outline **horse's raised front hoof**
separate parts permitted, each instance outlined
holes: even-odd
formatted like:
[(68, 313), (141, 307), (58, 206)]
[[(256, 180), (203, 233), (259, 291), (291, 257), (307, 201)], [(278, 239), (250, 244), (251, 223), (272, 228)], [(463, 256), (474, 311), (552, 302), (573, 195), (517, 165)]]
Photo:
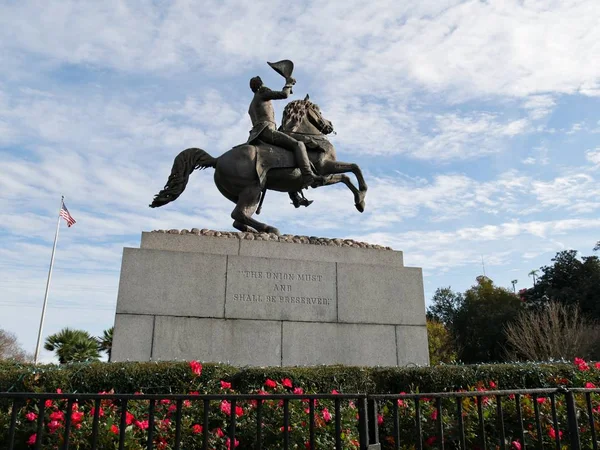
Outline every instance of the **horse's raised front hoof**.
[(267, 233), (272, 233), (277, 235), (278, 236), (282, 235), (281, 234), (280, 231), (276, 228), (271, 226), (267, 226), (264, 231)]
[(365, 202), (364, 200), (360, 202), (355, 204), (356, 209), (360, 212), (364, 212), (365, 206)]

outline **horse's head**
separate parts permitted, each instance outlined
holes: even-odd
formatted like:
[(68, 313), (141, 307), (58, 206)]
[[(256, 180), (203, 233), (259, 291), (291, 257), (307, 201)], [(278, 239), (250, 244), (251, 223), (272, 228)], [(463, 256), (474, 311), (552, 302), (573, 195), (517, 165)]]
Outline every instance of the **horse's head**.
[(323, 117), (319, 107), (314, 103), (309, 100), (308, 94), (304, 100), (296, 100), (291, 102), (286, 105), (283, 114), (282, 124), (281, 128), (285, 131), (294, 131), (299, 133), (314, 134), (330, 134), (333, 130), (333, 126), (331, 122)]

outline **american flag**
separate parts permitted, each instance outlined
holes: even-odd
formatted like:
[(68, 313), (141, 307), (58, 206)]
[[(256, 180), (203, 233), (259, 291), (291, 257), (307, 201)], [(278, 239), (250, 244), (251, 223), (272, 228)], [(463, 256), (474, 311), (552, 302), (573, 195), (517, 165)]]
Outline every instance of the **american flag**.
[(76, 223), (75, 219), (72, 217), (68, 210), (66, 206), (63, 201), (63, 203), (60, 212), (60, 216), (66, 220), (68, 227), (70, 227), (74, 224)]

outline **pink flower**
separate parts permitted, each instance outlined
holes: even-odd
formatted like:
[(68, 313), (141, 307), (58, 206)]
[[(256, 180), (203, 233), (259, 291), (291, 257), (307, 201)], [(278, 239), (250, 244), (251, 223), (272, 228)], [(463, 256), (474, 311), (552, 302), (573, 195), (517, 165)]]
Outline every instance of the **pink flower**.
[(493, 389), (497, 388), (497, 384), (493, 381), (491, 381), (489, 382), (489, 386), (492, 390)]
[(331, 393), (331, 394), (336, 395), (340, 394), (339, 393), (337, 390), (333, 389)]
[(189, 364), (192, 371), (196, 376), (200, 376), (202, 372), (202, 365), (200, 362), (196, 361), (190, 361), (190, 363)]
[(62, 391), (59, 387), (57, 390), (56, 388), (56, 393), (60, 393), (58, 394), (62, 393)]
[(54, 406), (53, 401), (49, 399), (45, 401), (45, 406), (46, 408), (50, 408)]
[(585, 360), (581, 358), (575, 358), (574, 361), (574, 363), (580, 371), (585, 371), (589, 370), (589, 367)]
[(232, 386), (231, 383), (221, 380), (220, 383), (222, 389), (231, 389)]
[[(556, 439), (556, 431), (554, 428), (550, 428), (548, 433), (551, 439)], [(562, 439), (563, 432), (559, 430), (558, 434), (560, 439)]]
[(61, 426), (61, 425), (58, 421), (54, 420), (53, 420), (48, 423), (48, 430), (49, 428), (50, 432), (53, 432)]
[(25, 415), (25, 416), (27, 420), (32, 421), (36, 420), (37, 418), (37, 414), (33, 412), (30, 412)]
[(274, 381), (270, 379), (267, 379), (264, 384), (265, 384), (266, 387), (271, 388), (275, 388), (277, 385), (278, 384)]
[(194, 424), (192, 427), (192, 431), (194, 434), (198, 434), (202, 433), (203, 429), (203, 427), (202, 426), (198, 424)]
[(146, 421), (137, 421), (136, 419), (135, 424), (138, 428), (139, 428), (143, 430), (148, 429), (149, 425), (149, 421), (145, 420)]
[[(406, 399), (398, 399), (398, 406), (407, 406), (406, 401), (408, 400)], [(406, 395), (406, 392), (403, 391), (398, 394), (400, 395)]]
[(292, 383), (291, 379), (287, 378), (286, 378), (282, 380), (282, 385), (287, 388), (292, 388)]
[(34, 445), (36, 442), (37, 438), (37, 434), (35, 433), (31, 435), (30, 436), (27, 442), (27, 445)]
[(378, 413), (377, 419), (378, 425), (382, 425), (384, 421), (384, 419), (383, 415), (379, 414)]
[(127, 425), (131, 425), (135, 420), (135, 419), (134, 415), (127, 411), (126, 412), (126, 423)]
[(227, 400), (223, 400), (220, 405), (220, 408), (222, 412), (228, 416), (231, 415), (231, 404)]
[(242, 407), (240, 406), (236, 406), (235, 412), (237, 417), (241, 417), (242, 416), (244, 412)]
[(110, 431), (114, 434), (117, 435), (119, 434), (119, 428), (115, 425), (113, 424), (111, 427)]
[(431, 446), (436, 442), (437, 438), (436, 436), (432, 436), (428, 438), (427, 437), (426, 442), (425, 440), (426, 445)]
[(586, 382), (585, 387), (585, 388), (589, 389), (593, 389), (597, 387), (591, 382)]
[(431, 416), (430, 416), (432, 420), (437, 420), (438, 416), (438, 410), (436, 409), (434, 409), (431, 414)]
[(519, 441), (513, 441), (511, 444), (511, 448), (514, 450), (521, 450), (522, 447)]
[(51, 421), (60, 421), (64, 420), (64, 413), (61, 411), (55, 411), (51, 413), (49, 417)]
[(220, 438), (224, 437), (225, 435), (223, 431), (222, 432), (221, 428), (217, 428), (216, 431), (216, 435)]
[(596, 362), (594, 365), (594, 366), (596, 369), (600, 369), (600, 362)]
[(83, 418), (85, 413), (76, 411), (77, 412), (73, 412), (71, 416), (73, 423), (77, 423), (81, 421)]
[(545, 397), (540, 397), (536, 399), (536, 400), (538, 404), (542, 404), (545, 403), (546, 399)]
[(329, 422), (331, 419), (331, 415), (327, 408), (324, 408), (322, 412), (323, 420), (324, 418), (325, 422)]
[[(230, 438), (227, 438), (226, 443), (226, 448), (229, 450), (231, 449), (231, 445)], [(234, 448), (238, 447), (239, 443), (240, 442), (236, 439), (235, 438), (234, 444)]]
[(299, 387), (297, 387), (293, 389), (293, 394), (300, 395), (304, 393), (303, 388)]

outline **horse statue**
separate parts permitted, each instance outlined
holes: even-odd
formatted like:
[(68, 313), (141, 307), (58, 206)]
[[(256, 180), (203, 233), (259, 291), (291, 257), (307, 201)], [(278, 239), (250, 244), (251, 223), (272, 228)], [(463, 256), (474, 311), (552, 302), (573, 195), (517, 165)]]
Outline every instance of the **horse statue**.
[[(252, 218), (263, 199), (267, 190), (272, 190), (291, 193), (303, 190), (301, 172), (296, 166), (293, 153), (287, 150), (260, 142), (257, 145), (244, 144), (236, 146), (216, 159), (200, 148), (188, 148), (176, 156), (169, 178), (164, 188), (155, 196), (150, 208), (159, 207), (177, 199), (185, 189), (190, 175), (195, 169), (215, 168), (214, 181), (220, 193), (236, 205), (230, 216), (234, 219), (233, 227), (244, 232), (263, 232), (280, 234), (278, 229)], [(303, 100), (296, 100), (287, 104), (284, 110), (282, 123), (279, 130), (305, 143), (311, 163), (316, 174), (323, 176), (322, 186), (343, 183), (353, 192), (356, 209), (362, 213), (365, 207), (365, 196), (368, 189), (358, 164), (337, 161), (335, 149), (326, 136), (334, 131), (332, 123), (323, 117), (319, 107), (307, 97)], [(358, 182), (358, 189), (347, 176), (343, 174), (352, 171)]]

